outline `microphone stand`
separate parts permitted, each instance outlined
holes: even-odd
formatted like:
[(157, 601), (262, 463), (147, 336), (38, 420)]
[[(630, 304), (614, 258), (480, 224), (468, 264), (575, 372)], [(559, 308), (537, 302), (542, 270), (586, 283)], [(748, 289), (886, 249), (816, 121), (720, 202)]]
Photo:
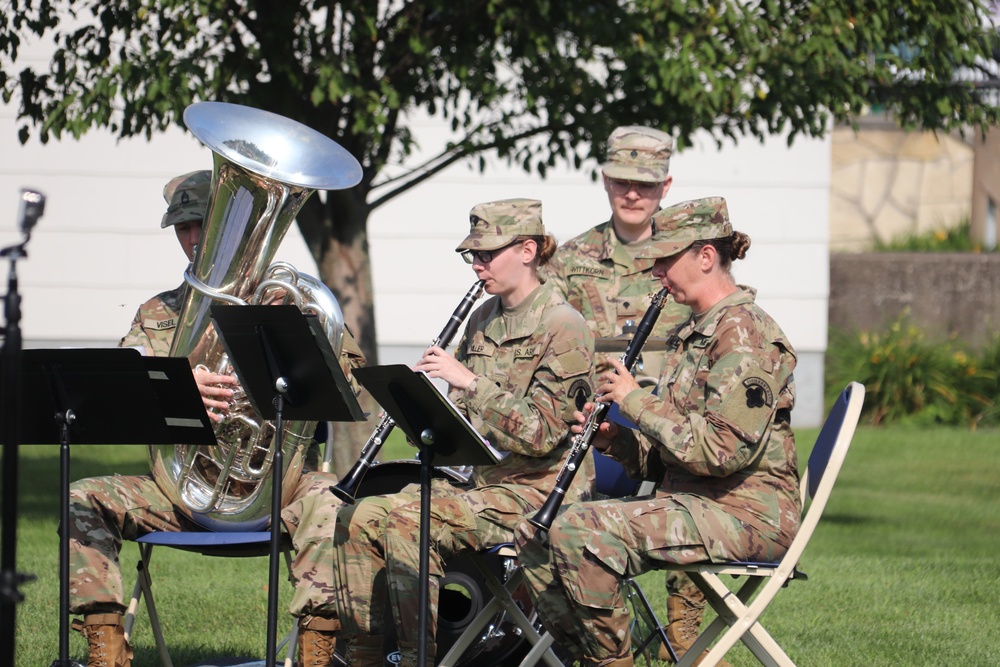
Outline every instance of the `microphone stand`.
[(27, 234), (23, 242), (0, 251), (0, 256), (9, 257), (8, 289), (4, 301), (6, 323), (2, 355), (2, 377), (0, 381), (0, 394), (4, 399), (2, 425), (3, 444), (2, 553), (0, 560), (0, 657), (0, 664), (13, 666), (15, 653), (14, 646), (16, 604), (25, 598), (18, 586), (36, 578), (34, 575), (18, 573), (16, 569), (16, 542), (18, 487), (18, 441), (20, 410), (19, 398), (20, 358), (22, 343), (20, 324), (21, 314), (16, 267), (17, 260), (26, 256), (25, 247), (31, 235)]

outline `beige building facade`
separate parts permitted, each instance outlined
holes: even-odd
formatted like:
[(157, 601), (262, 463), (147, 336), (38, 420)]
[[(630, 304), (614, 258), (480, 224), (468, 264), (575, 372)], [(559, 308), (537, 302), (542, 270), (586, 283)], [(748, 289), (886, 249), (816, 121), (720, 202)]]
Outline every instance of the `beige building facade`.
[(830, 214), (830, 247), (833, 252), (860, 252), (870, 250), (878, 243), (949, 228), (969, 220), (973, 239), (987, 249), (995, 248), (997, 237), (997, 204), (1000, 200), (1000, 137), (995, 130), (984, 136), (970, 130), (964, 137), (957, 133), (904, 131), (882, 117), (863, 118), (858, 128), (838, 127), (832, 132)]

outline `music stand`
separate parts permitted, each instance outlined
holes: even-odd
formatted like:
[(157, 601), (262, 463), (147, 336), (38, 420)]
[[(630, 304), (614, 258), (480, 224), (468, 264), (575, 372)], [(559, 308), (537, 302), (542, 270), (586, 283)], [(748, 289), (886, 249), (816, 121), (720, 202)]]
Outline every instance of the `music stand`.
[(447, 398), (438, 391), (426, 373), (414, 371), (403, 364), (362, 368), (355, 370), (355, 375), (406, 434), (409, 440), (420, 448), (419, 459), (421, 463), (419, 597), (418, 667), (425, 667), (426, 657), (429, 595), (428, 580), (429, 574), (430, 484), (434, 465), (493, 465), (504, 456), (479, 435), (467, 420)]
[[(35, 349), (22, 351), (20, 392), (33, 400), (22, 404), (19, 439), (22, 444), (60, 444), (60, 639), (59, 658), (53, 665), (72, 667), (80, 664), (68, 660), (69, 572), (69, 528), (70, 444), (167, 444), (172, 443), (215, 444), (214, 433), (186, 359), (145, 358), (136, 349)], [(122, 396), (128, 396), (128, 409), (124, 409)]]
[[(297, 307), (289, 305), (247, 306), (216, 305), (211, 306), (211, 315), (230, 361), (253, 407), (263, 419), (275, 421), (275, 437), (279, 444), (285, 419), (312, 421), (361, 421), (366, 417), (317, 317), (304, 315)], [(275, 664), (280, 543), (280, 518), (282, 495), (283, 452), (281, 446), (275, 446), (272, 458), (272, 501), (271, 506), (266, 666), (271, 667)]]

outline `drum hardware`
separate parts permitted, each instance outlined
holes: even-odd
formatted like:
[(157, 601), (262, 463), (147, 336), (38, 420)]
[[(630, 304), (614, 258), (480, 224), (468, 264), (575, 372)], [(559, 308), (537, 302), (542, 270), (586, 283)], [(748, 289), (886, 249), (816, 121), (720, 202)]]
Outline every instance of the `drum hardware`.
[[(444, 656), (472, 621), (493, 597), (485, 583), (484, 576), (470, 554), (459, 554), (444, 563), (445, 574), (440, 583), (438, 625), (436, 639), (438, 657)], [(493, 667), (528, 649), (527, 643), (514, 623), (508, 621), (501, 611), (486, 627), (481, 637), (463, 655), (455, 667), (465, 667), (474, 663), (477, 667)], [(372, 463), (358, 489), (357, 498), (397, 493), (410, 485), (416, 493), (420, 477), (420, 464), (416, 459)], [(396, 667), (399, 656), (395, 626), (391, 608), (386, 607), (383, 623), (383, 651), (385, 667)], [(504, 584), (517, 567), (516, 558), (508, 555), (479, 554), (475, 556), (490, 569), (500, 582)], [(448, 467), (434, 467), (434, 478), (444, 479), (461, 488), (468, 486), (468, 479)], [(522, 586), (512, 593), (530, 618), (535, 619), (526, 589)], [(345, 665), (346, 643), (338, 641), (336, 649), (338, 665)]]

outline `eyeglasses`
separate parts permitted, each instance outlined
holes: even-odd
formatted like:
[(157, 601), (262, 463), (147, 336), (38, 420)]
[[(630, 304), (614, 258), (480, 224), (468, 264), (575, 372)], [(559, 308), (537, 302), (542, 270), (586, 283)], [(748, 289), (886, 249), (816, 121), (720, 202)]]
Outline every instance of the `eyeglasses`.
[(510, 244), (493, 250), (463, 250), (460, 254), (463, 259), (467, 264), (471, 264), (476, 260), (483, 264), (491, 262), (495, 255), (510, 247), (525, 242), (522, 240), (516, 240)]
[(626, 194), (634, 188), (637, 194), (641, 197), (647, 198), (655, 195), (658, 189), (663, 184), (659, 182), (634, 181), (625, 179), (608, 178), (607, 181), (609, 190), (616, 196), (621, 196)]

